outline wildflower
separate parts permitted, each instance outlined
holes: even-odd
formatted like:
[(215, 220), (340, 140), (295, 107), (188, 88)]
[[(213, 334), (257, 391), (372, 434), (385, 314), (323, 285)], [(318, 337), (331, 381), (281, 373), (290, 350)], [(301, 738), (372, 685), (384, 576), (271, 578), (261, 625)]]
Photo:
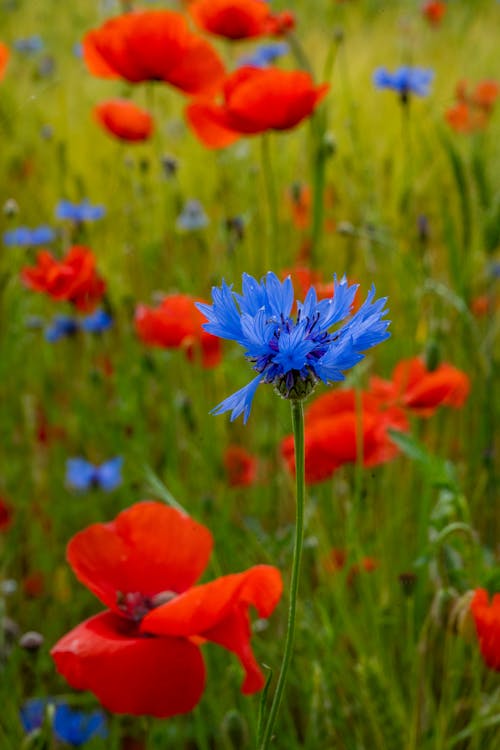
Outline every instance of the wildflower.
[(310, 288), (303, 303), (298, 302), (296, 319), (289, 317), (295, 300), (291, 277), (281, 282), (274, 273), (269, 272), (261, 282), (243, 273), (243, 295), (236, 294), (224, 281), (221, 287), (212, 289), (213, 305), (197, 303), (208, 321), (203, 328), (218, 337), (235, 341), (245, 348), (245, 355), (258, 374), (249, 384), (219, 404), (211, 413), (220, 414), (231, 409), (231, 421), (243, 413), (245, 423), (248, 419), (254, 394), (261, 383), (271, 383), (282, 397), (297, 400), (306, 398), (314, 389), (320, 380), (327, 384), (345, 379), (343, 373), (364, 358), (363, 352), (391, 336), (386, 330), (390, 322), (384, 319), (386, 298), (373, 301), (376, 289), (371, 289), (363, 305), (341, 328), (331, 331), (332, 327), (345, 320), (350, 313), (358, 286), (349, 284), (344, 277), (339, 283), (335, 277), (333, 298), (318, 301), (314, 287)]
[(106, 491), (111, 491), (120, 485), (122, 481), (121, 472), (123, 464), (123, 457), (115, 457), (98, 466), (96, 466), (82, 458), (78, 458), (68, 459), (66, 465), (66, 481), (69, 487), (79, 491), (84, 491), (94, 488), (99, 488)]
[(198, 200), (190, 199), (185, 204), (183, 209), (176, 222), (177, 229), (188, 231), (192, 231), (205, 228), (209, 224), (209, 220), (204, 210), (202, 205)]
[(476, 589), (473, 598), (471, 602), (470, 607), (474, 620), (481, 653), (485, 663), (489, 668), (500, 672), (500, 593), (496, 593), (490, 601), (488, 593), (485, 589)]
[(20, 227), (5, 232), (3, 236), (3, 241), (6, 246), (28, 247), (47, 244), (51, 243), (55, 238), (55, 232), (48, 226), (43, 225), (32, 229), (25, 227)]
[[(336, 573), (343, 570), (347, 561), (348, 555), (347, 550), (339, 548), (332, 548), (326, 558), (324, 559), (323, 564), (325, 571), (329, 573)], [(356, 577), (362, 572), (374, 572), (379, 566), (379, 561), (372, 557), (363, 557), (360, 563), (354, 563), (350, 565), (346, 577), (346, 582), (349, 586), (353, 584)]]
[(185, 20), (181, 14), (165, 10), (128, 13), (108, 20), (102, 26), (87, 33), (83, 40), (83, 51), (85, 63), (92, 74), (103, 78), (121, 78), (131, 83), (150, 81), (160, 81), (168, 83), (189, 95), (211, 94), (217, 90), (225, 74), (223, 63), (210, 44), (190, 31)]
[(70, 316), (62, 315), (56, 315), (51, 324), (45, 329), (45, 337), (48, 342), (53, 343), (62, 338), (74, 336), (79, 329), (79, 325), (76, 319)]
[(470, 381), (467, 374), (447, 363), (442, 363), (433, 370), (429, 369), (422, 358), (417, 357), (400, 361), (393, 371), (391, 382), (376, 377), (371, 378), (371, 392), (374, 396), (384, 400), (386, 404), (397, 403), (421, 417), (431, 417), (439, 406), (450, 406), (454, 408), (461, 408), (467, 398), (470, 388)]
[(269, 35), (278, 37), (286, 34), (295, 28), (296, 22), (294, 14), (289, 11), (281, 11), (270, 16), (267, 22), (267, 30)]
[(211, 148), (219, 148), (227, 146), (243, 136), (262, 133), (272, 130), (287, 130), (293, 128), (312, 113), (329, 89), (329, 84), (324, 84), (316, 87), (310, 75), (304, 71), (286, 71), (273, 68), (257, 68), (245, 66), (238, 69), (227, 78), (223, 88), (224, 102), (220, 104), (203, 101), (195, 101), (186, 107), (186, 115), (189, 123), (202, 143)]
[(21, 276), (24, 283), (33, 290), (44, 293), (56, 300), (70, 302), (78, 309), (84, 312), (92, 310), (104, 294), (106, 285), (95, 269), (95, 258), (91, 250), (82, 246), (72, 246), (63, 260), (58, 261), (48, 252), (44, 250), (38, 253), (36, 266), (22, 269)]
[(26, 631), (19, 639), (19, 646), (25, 650), (29, 652), (36, 652), (40, 649), (44, 642), (44, 638), (43, 635), (36, 631)]
[(87, 742), (93, 737), (100, 737), (105, 738), (107, 734), (106, 717), (102, 711), (85, 712), (72, 709), (65, 702), (50, 698), (33, 698), (24, 703), (20, 712), (21, 723), (25, 732), (30, 733), (42, 727), (48, 707), (53, 707), (53, 723), (52, 728), (56, 739), (61, 742), (65, 742), (74, 747), (79, 747)]
[(235, 41), (265, 35), (267, 31), (267, 22), (272, 13), (268, 4), (262, 0), (195, 0), (189, 6), (188, 11), (196, 24), (202, 29), (210, 33)]
[(229, 485), (230, 487), (250, 486), (255, 482), (257, 466), (257, 461), (255, 457), (242, 447), (235, 445), (231, 445), (225, 450), (223, 461)]
[(441, 23), (446, 11), (446, 3), (441, 0), (427, 0), (422, 7), (422, 13), (425, 19), (432, 25), (437, 27)]
[(220, 343), (216, 337), (204, 331), (202, 325), (204, 317), (196, 307), (197, 300), (187, 295), (176, 294), (166, 296), (157, 308), (151, 308), (140, 304), (135, 311), (135, 325), (137, 334), (142, 341), (147, 344), (164, 348), (182, 348), (190, 361), (198, 359), (201, 355), (201, 363), (203, 367), (212, 367), (219, 364), (222, 353)]
[(146, 110), (125, 99), (113, 99), (101, 103), (92, 109), (96, 120), (106, 131), (120, 140), (130, 142), (141, 142), (147, 140), (152, 134), (154, 127), (153, 119), (150, 113)]
[(91, 205), (87, 198), (78, 203), (72, 203), (67, 200), (63, 199), (58, 202), (56, 209), (56, 218), (64, 220), (69, 220), (77, 223), (81, 223), (89, 221), (95, 221), (101, 219), (106, 213), (104, 206), (100, 205)]
[[(362, 393), (357, 396), (353, 388), (328, 393), (315, 400), (307, 409), (305, 415), (305, 477), (308, 485), (323, 481), (332, 476), (335, 471), (344, 465), (362, 460), (363, 466), (372, 467), (391, 460), (398, 454), (399, 450), (389, 437), (389, 428), (405, 432), (409, 427), (403, 411), (397, 407), (383, 409), (379, 401), (370, 394)], [(295, 465), (293, 435), (284, 437), (281, 446), (281, 452), (289, 470), (295, 473)]]
[(268, 617), (276, 606), (282, 591), (281, 575), (273, 566), (261, 565), (199, 585), (194, 585), (206, 566), (213, 546), (212, 536), (208, 529), (177, 510), (157, 502), (140, 502), (122, 512), (110, 523), (93, 525), (72, 537), (67, 549), (67, 558), (76, 575), (109, 609), (83, 622), (59, 641), (51, 651), (58, 670), (74, 688), (92, 690), (104, 707), (113, 712), (166, 717), (189, 712), (200, 700), (205, 684), (205, 671), (200, 644), (212, 641), (235, 653), (245, 670), (242, 692), (248, 695), (262, 689), (265, 681), (251, 650), (248, 608), (254, 606), (261, 617)]
[(4, 44), (0, 42), (0, 81), (3, 79), (10, 55), (9, 48)]
[(80, 326), (84, 331), (95, 334), (101, 334), (113, 326), (113, 319), (110, 314), (103, 309), (99, 308), (89, 315), (82, 318), (80, 322)]
[[(334, 283), (324, 281), (320, 273), (306, 266), (297, 265), (297, 266), (284, 270), (279, 274), (283, 280), (289, 275), (301, 298), (305, 298), (310, 287), (314, 285), (318, 300), (329, 298), (334, 294)], [(353, 302), (353, 309), (356, 309), (356, 295)]]
[(45, 587), (45, 578), (42, 572), (38, 570), (33, 570), (26, 575), (22, 580), (22, 589), (25, 596), (29, 598), (38, 598), (43, 594)]
[(251, 54), (240, 57), (237, 63), (237, 67), (247, 66), (256, 67), (264, 67), (268, 66), (276, 60), (289, 53), (289, 47), (287, 43), (280, 42), (258, 46)]
[(42, 38), (38, 35), (32, 35), (32, 36), (23, 38), (19, 38), (13, 41), (13, 45), (14, 49), (19, 52), (25, 54), (34, 54), (39, 52), (43, 49), (44, 45)]
[(448, 123), (456, 132), (465, 133), (474, 133), (485, 128), (492, 113), (495, 102), (500, 92), (500, 85), (495, 81), (486, 79), (478, 83), (475, 88), (471, 90), (466, 80), (459, 81), (456, 88), (456, 103), (445, 111), (445, 118)]
[(0, 532), (6, 531), (10, 526), (12, 522), (12, 509), (9, 503), (5, 499), (0, 496)]
[(377, 69), (374, 73), (373, 78), (374, 83), (377, 88), (387, 88), (392, 89), (400, 94), (402, 103), (406, 103), (411, 93), (421, 96), (428, 96), (431, 83), (434, 77), (434, 71), (417, 67), (401, 66), (393, 73), (382, 67)]

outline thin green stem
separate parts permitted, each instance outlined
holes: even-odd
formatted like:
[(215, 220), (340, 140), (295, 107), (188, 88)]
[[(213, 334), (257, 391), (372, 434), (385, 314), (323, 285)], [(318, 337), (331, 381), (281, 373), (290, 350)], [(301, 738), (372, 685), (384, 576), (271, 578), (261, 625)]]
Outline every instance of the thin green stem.
[[(261, 141), (261, 154), (263, 174), (267, 199), (269, 210), (269, 224), (268, 241), (266, 244), (266, 254), (264, 258), (267, 271), (278, 262), (278, 239), (279, 235), (278, 214), (278, 205), (276, 187), (271, 156), (270, 138), (269, 134), (263, 134)], [(273, 254), (270, 259), (269, 253)]]
[(298, 400), (291, 400), (295, 456), (296, 476), (296, 522), (290, 588), (290, 592), (287, 629), (283, 659), (271, 707), (263, 735), (259, 750), (267, 750), (272, 739), (277, 716), (282, 700), (293, 650), (297, 602), (304, 531), (305, 472), (304, 431), (303, 402)]

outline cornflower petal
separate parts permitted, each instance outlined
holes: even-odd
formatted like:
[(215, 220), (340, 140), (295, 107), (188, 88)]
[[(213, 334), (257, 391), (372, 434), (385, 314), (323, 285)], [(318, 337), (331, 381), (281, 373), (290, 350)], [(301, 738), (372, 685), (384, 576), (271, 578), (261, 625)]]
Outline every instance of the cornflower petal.
[(231, 421), (233, 421), (244, 412), (244, 425), (247, 422), (255, 392), (262, 379), (260, 374), (248, 384), (241, 389), (230, 396), (223, 401), (210, 412), (213, 414), (218, 415), (230, 410), (232, 411), (231, 416)]

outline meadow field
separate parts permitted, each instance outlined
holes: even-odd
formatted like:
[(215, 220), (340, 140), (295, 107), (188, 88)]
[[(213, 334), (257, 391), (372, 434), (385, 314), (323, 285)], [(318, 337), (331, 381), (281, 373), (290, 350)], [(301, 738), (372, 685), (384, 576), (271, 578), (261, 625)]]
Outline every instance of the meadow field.
[(500, 747), (500, 515), (496, 457), (500, 219), (499, 41), (500, 3), (490, 0), (436, 2), (364, 0), (121, 0), (0, 0), (0, 750), (36, 750), (83, 746), (91, 750), (495, 750)]

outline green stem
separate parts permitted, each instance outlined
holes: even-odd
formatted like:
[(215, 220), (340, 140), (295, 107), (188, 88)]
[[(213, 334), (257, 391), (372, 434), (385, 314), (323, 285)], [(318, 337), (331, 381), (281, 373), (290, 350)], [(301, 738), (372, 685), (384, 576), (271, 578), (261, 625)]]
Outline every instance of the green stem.
[[(278, 205), (275, 180), (272, 166), (270, 142), (270, 138), (268, 134), (263, 134), (261, 141), (261, 150), (262, 166), (268, 205), (270, 222), (268, 236), (268, 243), (266, 243), (266, 254), (264, 258), (267, 267), (266, 270), (270, 270), (271, 267), (278, 262), (277, 252), (279, 231), (278, 226)], [(272, 259), (268, 258), (270, 250), (272, 254)]]
[(287, 629), (283, 659), (270, 711), (259, 750), (267, 750), (272, 739), (274, 727), (283, 696), (284, 689), (292, 656), (295, 630), (296, 610), (300, 573), (304, 531), (305, 470), (303, 402), (299, 400), (291, 400), (292, 423), (294, 438), (296, 474), (296, 520), (291, 579)]

